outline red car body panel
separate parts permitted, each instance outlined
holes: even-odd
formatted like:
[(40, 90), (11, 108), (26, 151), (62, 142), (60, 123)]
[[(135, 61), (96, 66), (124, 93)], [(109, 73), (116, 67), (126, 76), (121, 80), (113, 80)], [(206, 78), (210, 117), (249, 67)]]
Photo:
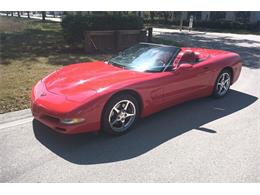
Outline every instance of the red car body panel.
[[(100, 130), (102, 112), (106, 104), (112, 96), (119, 92), (126, 91), (133, 93), (138, 97), (141, 108), (141, 117), (144, 117), (171, 106), (193, 99), (201, 97), (208, 96), (212, 94), (217, 77), (223, 68), (229, 67), (232, 71), (232, 84), (239, 78), (242, 63), (239, 55), (235, 53), (225, 51), (196, 48), (181, 48), (181, 50), (173, 63), (173, 68), (181, 58), (183, 51), (190, 50), (197, 53), (200, 61), (194, 65), (190, 70), (178, 70), (153, 73), (133, 71), (113, 66), (104, 62), (92, 62), (69, 65), (58, 70), (44, 78), (35, 85), (32, 90), (31, 107), (33, 115), (35, 118), (51, 128), (59, 132), (68, 134), (95, 131)], [(76, 117), (83, 117), (85, 122), (74, 125), (65, 125), (60, 123), (60, 119)]]

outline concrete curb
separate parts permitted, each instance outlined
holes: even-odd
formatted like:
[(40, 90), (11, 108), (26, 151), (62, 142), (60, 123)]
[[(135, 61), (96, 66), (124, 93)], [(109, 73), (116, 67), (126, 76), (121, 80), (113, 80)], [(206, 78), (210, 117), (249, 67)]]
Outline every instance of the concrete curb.
[(19, 120), (27, 118), (32, 117), (31, 110), (29, 109), (23, 109), (25, 110), (16, 111), (3, 114), (0, 114), (0, 124), (8, 123), (10, 122)]

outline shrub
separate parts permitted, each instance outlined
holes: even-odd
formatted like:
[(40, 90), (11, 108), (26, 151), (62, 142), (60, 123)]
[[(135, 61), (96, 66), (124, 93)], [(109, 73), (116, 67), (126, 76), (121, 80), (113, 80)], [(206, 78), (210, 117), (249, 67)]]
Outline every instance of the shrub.
[(143, 24), (143, 20), (141, 17), (135, 16), (126, 16), (104, 15), (89, 15), (85, 16), (77, 15), (67, 15), (63, 18), (62, 23), (61, 23), (65, 39), (69, 44), (82, 42), (84, 38), (84, 33), (85, 31), (96, 30), (117, 30), (138, 29), (142, 29), (144, 25)]

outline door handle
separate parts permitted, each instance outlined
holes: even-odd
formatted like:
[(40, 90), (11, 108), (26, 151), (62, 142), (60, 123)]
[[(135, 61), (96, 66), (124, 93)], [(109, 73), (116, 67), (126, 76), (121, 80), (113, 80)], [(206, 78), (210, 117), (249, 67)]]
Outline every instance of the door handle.
[(202, 68), (205, 70), (208, 70), (209, 68), (210, 67), (206, 66)]

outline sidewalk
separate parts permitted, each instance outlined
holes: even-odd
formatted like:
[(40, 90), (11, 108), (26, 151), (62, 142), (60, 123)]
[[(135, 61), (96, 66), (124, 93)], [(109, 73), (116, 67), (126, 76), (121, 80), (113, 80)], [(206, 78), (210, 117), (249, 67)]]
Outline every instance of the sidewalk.
[(260, 39), (260, 35), (248, 34), (244, 34), (226, 33), (212, 32), (194, 31), (183, 30), (181, 31), (177, 29), (158, 28), (153, 28), (153, 32), (155, 35), (170, 34), (186, 35), (199, 36), (204, 35), (202, 36), (213, 37), (229, 37), (235, 39), (243, 39), (245, 38), (253, 41), (256, 39)]
[(6, 123), (27, 118), (32, 117), (31, 110), (29, 109), (25, 109), (23, 110), (15, 111), (2, 114), (0, 114), (0, 125)]

